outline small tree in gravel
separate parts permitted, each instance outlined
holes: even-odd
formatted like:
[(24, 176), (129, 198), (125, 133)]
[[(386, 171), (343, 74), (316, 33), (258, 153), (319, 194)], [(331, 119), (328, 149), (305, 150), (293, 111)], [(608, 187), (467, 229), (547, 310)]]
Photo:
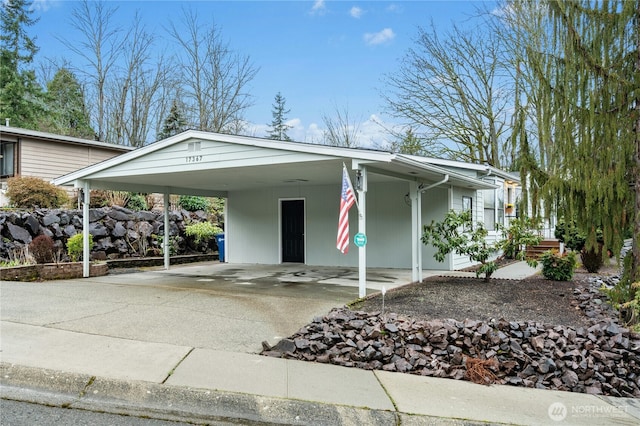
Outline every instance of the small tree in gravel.
[(458, 213), (451, 209), (442, 222), (432, 221), (430, 225), (425, 225), (423, 231), (422, 242), (427, 245), (431, 243), (437, 250), (433, 257), (441, 263), (450, 252), (468, 256), (473, 261), (482, 263), (476, 271), (476, 277), (485, 274), (485, 281), (489, 280), (491, 275), (498, 269), (495, 261), (488, 261), (489, 257), (497, 253), (497, 247), (487, 244), (486, 239), (488, 232), (480, 222), (474, 228), (470, 210)]
[[(430, 225), (425, 225), (423, 231), (422, 242), (427, 245), (432, 244), (437, 250), (433, 257), (439, 262), (443, 262), (447, 254), (454, 252), (460, 255), (469, 256), (470, 260), (482, 264), (476, 271), (476, 277), (485, 274), (485, 281), (489, 281), (490, 277), (498, 268), (495, 260), (488, 260), (506, 245), (504, 240), (491, 244), (487, 243), (486, 239), (488, 232), (480, 222), (473, 224), (470, 210), (458, 213), (451, 209), (442, 222), (432, 221)], [(529, 242), (530, 232), (510, 233), (511, 240), (508, 242), (516, 247)], [(526, 260), (532, 266), (536, 266), (536, 260)]]

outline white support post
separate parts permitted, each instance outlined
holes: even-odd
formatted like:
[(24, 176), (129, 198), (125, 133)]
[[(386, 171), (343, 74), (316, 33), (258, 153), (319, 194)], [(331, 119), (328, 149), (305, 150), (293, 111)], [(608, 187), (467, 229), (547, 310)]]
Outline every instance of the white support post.
[[(360, 174), (357, 186), (358, 198), (358, 232), (366, 236), (366, 203), (367, 181), (367, 168), (359, 165), (356, 167)], [(359, 248), (359, 297), (362, 298), (366, 296), (366, 244)]]
[(411, 204), (411, 240), (412, 248), (411, 252), (412, 258), (412, 281), (417, 283), (420, 279), (419, 273), (419, 245), (420, 241), (419, 236), (419, 223), (420, 207), (418, 201), (419, 196), (418, 183), (414, 181), (409, 181), (409, 193)]
[(90, 252), (89, 237), (90, 239), (89, 227), (90, 223), (89, 218), (90, 194), (90, 185), (88, 181), (84, 181), (83, 186), (83, 257), (83, 277), (86, 278), (90, 276)]
[(423, 257), (422, 253), (423, 249), (423, 245), (421, 240), (422, 232), (422, 191), (418, 189), (417, 196), (418, 213), (417, 218), (417, 228), (418, 232), (417, 236), (417, 244), (418, 266), (418, 281), (422, 281), (423, 275)]
[(164, 219), (163, 247), (164, 261), (164, 269), (167, 270), (170, 268), (170, 225), (169, 221), (170, 199), (170, 195), (168, 190), (166, 190), (163, 195)]

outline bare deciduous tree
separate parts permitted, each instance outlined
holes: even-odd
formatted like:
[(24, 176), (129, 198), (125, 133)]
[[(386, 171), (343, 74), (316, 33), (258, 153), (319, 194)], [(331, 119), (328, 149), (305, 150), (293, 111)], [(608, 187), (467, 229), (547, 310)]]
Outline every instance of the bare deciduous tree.
[(61, 40), (69, 49), (87, 62), (87, 68), (77, 68), (91, 83), (91, 88), (94, 93), (95, 105), (95, 111), (92, 118), (96, 125), (98, 140), (106, 141), (106, 105), (107, 101), (106, 94), (107, 83), (112, 69), (120, 57), (124, 41), (121, 28), (113, 24), (113, 16), (118, 8), (107, 8), (105, 0), (91, 1), (84, 0), (79, 2), (72, 12), (71, 26), (78, 30), (84, 38), (79, 40)]
[(327, 145), (343, 147), (356, 147), (359, 145), (358, 140), (358, 135), (360, 131), (360, 122), (363, 120), (351, 121), (350, 119), (348, 106), (341, 110), (336, 105), (335, 110), (335, 116), (333, 117), (326, 114), (322, 115), (323, 122), (326, 128), (323, 133), (323, 142)]
[(390, 90), (382, 95), (387, 104), (389, 112), (395, 117), (403, 120), (425, 144), (425, 151), (435, 155), (478, 163), (486, 163), (503, 168), (510, 155), (506, 152), (511, 148), (507, 143), (510, 130), (510, 116), (508, 108), (512, 99), (512, 84), (503, 65), (500, 39), (489, 32), (464, 32), (456, 27), (443, 40), (436, 29), (432, 27), (431, 31), (419, 30), (416, 46), (407, 52), (397, 73), (387, 75), (385, 79)]
[(168, 32), (177, 41), (183, 55), (178, 61), (178, 68), (187, 106), (192, 109), (195, 125), (200, 130), (228, 133), (237, 130), (237, 124), (242, 122), (244, 111), (252, 105), (251, 96), (248, 91), (248, 85), (253, 79), (258, 71), (249, 58), (233, 51), (223, 39), (220, 30), (213, 24), (207, 26), (199, 22), (195, 12), (184, 10), (183, 29), (172, 23)]

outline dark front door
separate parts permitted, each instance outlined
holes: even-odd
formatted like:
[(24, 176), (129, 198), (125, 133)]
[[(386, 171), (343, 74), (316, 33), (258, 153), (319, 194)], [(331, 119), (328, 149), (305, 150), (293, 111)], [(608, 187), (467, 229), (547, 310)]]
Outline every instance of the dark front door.
[(304, 263), (304, 200), (282, 200), (281, 202), (282, 262), (293, 262)]

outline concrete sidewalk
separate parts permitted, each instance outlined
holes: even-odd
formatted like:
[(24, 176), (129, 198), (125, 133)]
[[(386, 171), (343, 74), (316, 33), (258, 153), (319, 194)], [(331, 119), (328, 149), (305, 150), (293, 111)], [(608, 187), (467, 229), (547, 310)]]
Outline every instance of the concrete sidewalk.
[[(206, 423), (315, 424), (389, 425), (460, 424), (583, 425), (640, 424), (640, 401), (633, 399), (598, 397), (592, 395), (504, 386), (483, 386), (467, 382), (380, 371), (368, 371), (331, 365), (264, 357), (256, 354), (154, 340), (154, 336), (133, 339), (56, 327), (56, 321), (36, 323), (14, 319), (28, 317), (25, 313), (6, 315), (3, 286), (1, 337), (0, 391), (3, 398), (24, 400), (61, 406), (137, 415), (153, 413), (155, 418)], [(536, 273), (523, 264), (514, 264), (501, 273), (506, 277), (526, 273)], [(167, 289), (161, 288), (155, 297), (165, 297), (162, 303), (169, 303)], [(110, 285), (118, 285), (127, 279), (116, 275)], [(50, 300), (51, 306), (42, 309), (55, 311), (56, 300)], [(89, 280), (73, 280), (83, 285), (91, 285)], [(90, 312), (82, 311), (82, 318), (91, 319)], [(131, 318), (121, 314), (121, 321), (126, 322)], [(55, 318), (54, 312), (47, 312), (48, 319)], [(128, 296), (142, 295), (129, 290)], [(192, 327), (196, 329), (201, 325), (193, 322)]]

